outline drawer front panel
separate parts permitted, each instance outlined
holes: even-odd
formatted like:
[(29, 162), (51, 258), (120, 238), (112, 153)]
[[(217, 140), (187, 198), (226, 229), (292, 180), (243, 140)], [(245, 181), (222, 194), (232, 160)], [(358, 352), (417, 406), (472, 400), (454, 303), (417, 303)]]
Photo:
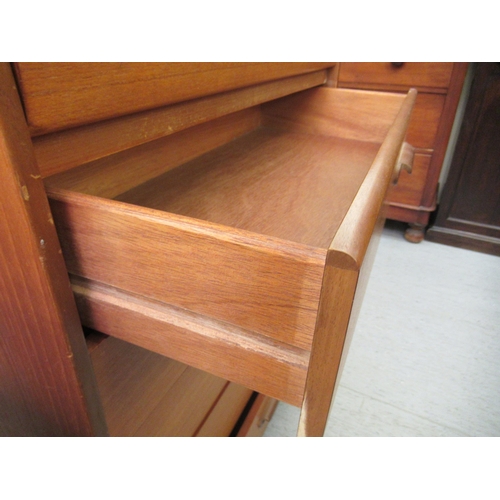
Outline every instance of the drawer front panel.
[(419, 207), (422, 202), (422, 195), (424, 191), (430, 163), (432, 156), (424, 154), (416, 154), (414, 158), (412, 173), (410, 174), (403, 170), (400, 175), (397, 185), (392, 187), (388, 196), (388, 202)]
[[(34, 135), (84, 124), (227, 91), (278, 79), (332, 67), (333, 63), (225, 63), (16, 63), (15, 67), (29, 126)], [(325, 73), (316, 85), (323, 84), (327, 77)]]
[(189, 225), (185, 219), (138, 207), (131, 210), (128, 205), (75, 194), (72, 204), (51, 200), (51, 206), (69, 272), (130, 292), (177, 306), (238, 326), (300, 348), (309, 348), (312, 340), (319, 298), (325, 256), (325, 252), (291, 245), (287, 248), (270, 242), (264, 237), (251, 239), (238, 232), (218, 232), (211, 224)]
[(407, 135), (407, 141), (416, 148), (423, 149), (434, 149), (440, 118), (442, 114), (445, 102), (445, 96), (433, 94), (418, 94)]
[[(373, 63), (341, 63), (339, 75), (339, 84), (372, 84), (374, 88), (378, 85), (391, 85), (408, 87), (429, 87), (446, 89), (449, 84), (453, 67), (453, 63), (426, 63), (406, 62), (404, 63), (377, 62)], [(393, 64), (402, 64), (400, 67)]]
[(304, 351), (258, 337), (231, 325), (223, 324), (194, 313), (153, 301), (100, 284), (72, 276), (72, 285), (82, 323), (90, 328), (99, 331), (188, 365), (297, 406), (302, 403), (309, 351)]

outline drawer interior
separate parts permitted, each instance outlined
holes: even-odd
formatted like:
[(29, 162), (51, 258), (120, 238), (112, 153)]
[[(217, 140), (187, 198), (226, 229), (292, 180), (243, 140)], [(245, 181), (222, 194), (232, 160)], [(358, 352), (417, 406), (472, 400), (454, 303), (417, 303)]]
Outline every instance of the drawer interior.
[(142, 348), (112, 337), (104, 337), (96, 332), (88, 332), (86, 338), (105, 413), (110, 435), (116, 437), (142, 436), (189, 437), (194, 436), (221, 437), (230, 435), (252, 394), (251, 390), (201, 371)]
[(268, 127), (260, 127), (254, 131), (194, 160), (167, 172), (114, 198), (124, 202), (223, 225), (319, 248), (327, 249), (340, 223), (343, 209), (351, 203), (378, 151), (378, 144), (348, 139), (283, 131)]
[(322, 88), (309, 91), (265, 105), (239, 112), (171, 136), (78, 167), (46, 179), (49, 193), (54, 189), (63, 189), (97, 196), (247, 231), (322, 249), (327, 249), (376, 156), (403, 99), (396, 95), (383, 95), (385, 102), (370, 110), (362, 108), (363, 98), (373, 106), (382, 97), (374, 93)]
[[(401, 124), (397, 125), (405, 96), (364, 91), (316, 88), (231, 114), (48, 177), (44, 180), (83, 322), (90, 327), (114, 335), (292, 404), (301, 405), (327, 259), (331, 256), (332, 241), (349, 231), (361, 256), (367, 245), (381, 206), (363, 208), (375, 198), (374, 191), (386, 189), (388, 180), (378, 181), (379, 177), (390, 178), (404, 135)], [(360, 259), (340, 249), (338, 254), (355, 263)]]

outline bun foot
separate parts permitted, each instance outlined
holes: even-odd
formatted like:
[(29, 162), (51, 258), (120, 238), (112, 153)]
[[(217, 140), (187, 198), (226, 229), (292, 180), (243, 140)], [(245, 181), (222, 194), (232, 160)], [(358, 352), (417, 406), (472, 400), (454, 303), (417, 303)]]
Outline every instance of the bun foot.
[(425, 231), (425, 226), (420, 224), (410, 224), (404, 235), (405, 239), (410, 242), (415, 243), (420, 243), (424, 239)]

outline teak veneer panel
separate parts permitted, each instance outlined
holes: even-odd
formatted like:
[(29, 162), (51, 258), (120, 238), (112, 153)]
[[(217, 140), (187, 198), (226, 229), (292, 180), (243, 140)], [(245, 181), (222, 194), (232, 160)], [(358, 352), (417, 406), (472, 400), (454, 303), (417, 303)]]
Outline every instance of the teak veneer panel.
[(206, 416), (210, 412), (221, 392), (225, 388), (227, 381), (200, 370), (188, 367), (182, 375), (160, 401), (152, 414), (135, 433), (136, 436), (154, 436), (158, 437), (165, 436), (177, 437), (194, 436), (204, 421)]
[(34, 136), (40, 134), (115, 117), (232, 90), (286, 77), (332, 67), (332, 63), (106, 63), (14, 63), (29, 127)]
[(260, 123), (260, 111), (254, 107), (225, 116), (193, 127), (187, 130), (155, 140), (116, 154), (80, 165), (77, 167), (46, 178), (45, 183), (48, 188), (57, 187), (106, 198), (114, 198), (136, 186), (207, 152), (255, 129)]
[(324, 84), (326, 79), (326, 71), (317, 71), (283, 79), (167, 106), (52, 133), (34, 137), (33, 142), (36, 158), (42, 177), (46, 177), (139, 145), (195, 126), (260, 104), (293, 93)]
[(302, 134), (263, 128), (234, 141), (225, 146), (198, 158), (118, 197), (120, 201), (186, 216), (306, 245), (327, 249), (379, 149), (378, 144), (333, 137)]
[(253, 392), (245, 387), (229, 382), (217, 402), (215, 407), (210, 413), (200, 428), (196, 433), (196, 437), (220, 437), (229, 436), (233, 430), (239, 418), (243, 412)]
[(194, 221), (185, 217), (80, 194), (53, 191), (51, 195), (53, 212), (69, 272), (151, 298), (198, 312), (223, 321), (228, 321), (255, 332), (300, 347), (307, 347), (311, 341), (326, 251), (200, 221)]
[(109, 336), (91, 351), (91, 358), (107, 420), (110, 436), (132, 436), (154, 411), (159, 401), (171, 388), (187, 369), (186, 365)]
[(398, 94), (384, 94), (376, 92), (344, 89), (334, 89), (321, 87), (279, 99), (263, 105), (263, 123), (281, 127), (292, 132), (297, 132), (377, 143), (380, 145), (384, 140), (401, 106), (403, 96)]
[(82, 321), (87, 326), (182, 362), (300, 407), (307, 369), (308, 351), (273, 340), (236, 326), (157, 301), (152, 300), (88, 280), (72, 277), (73, 288)]
[(109, 336), (91, 351), (91, 356), (111, 436), (163, 436), (167, 437), (203, 435), (208, 436), (228, 436), (252, 393), (247, 389), (142, 348)]
[(0, 436), (78, 436), (107, 435), (107, 429), (95, 384), (79, 318), (71, 292), (63, 259), (40, 174), (37, 167), (16, 86), (8, 65), (0, 62), (0, 358)]

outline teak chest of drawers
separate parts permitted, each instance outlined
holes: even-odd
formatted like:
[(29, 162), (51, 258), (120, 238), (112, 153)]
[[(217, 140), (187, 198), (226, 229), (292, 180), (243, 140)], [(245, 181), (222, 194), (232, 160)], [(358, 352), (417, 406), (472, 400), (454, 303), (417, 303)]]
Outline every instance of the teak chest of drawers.
[[(23, 369), (6, 368), (6, 378), (21, 370), (22, 399), (12, 411), (25, 412), (25, 433), (100, 434), (113, 419), (112, 398), (119, 407), (131, 392), (157, 391), (132, 365), (124, 370), (131, 343), (143, 349), (141, 359), (148, 360), (148, 352), (160, 354), (172, 364), (158, 368), (161, 373), (175, 373), (178, 362), (218, 379), (215, 399), (188, 434), (202, 435), (215, 433), (219, 398), (234, 401), (240, 412), (252, 390), (302, 408), (298, 435), (322, 435), (385, 215), (385, 199), (403, 167), (411, 168), (413, 148), (404, 141), (416, 95), (413, 89), (406, 95), (327, 87), (334, 63), (100, 64), (15, 64), (19, 96), (8, 65), (2, 66), (2, 170), (7, 173), (4, 234), (16, 234), (3, 249), (2, 267), (15, 277), (9, 283), (17, 299), (8, 301), (10, 337), (26, 334), (31, 342), (8, 345), (9, 357), (23, 359)], [(164, 420), (165, 413), (144, 413), (140, 425), (116, 425), (118, 434), (156, 434), (154, 422)], [(51, 402), (37, 402), (31, 393), (36, 369), (39, 380), (64, 378), (64, 387), (54, 387)], [(38, 279), (18, 289), (26, 275), (20, 264), (7, 264), (22, 244), (29, 252), (30, 265)], [(79, 323), (110, 336), (92, 349), (92, 367)], [(175, 391), (160, 397), (157, 407), (175, 413)], [(30, 411), (41, 404), (48, 416), (45, 426), (31, 421)], [(134, 373), (132, 385), (123, 383), (126, 372)]]

